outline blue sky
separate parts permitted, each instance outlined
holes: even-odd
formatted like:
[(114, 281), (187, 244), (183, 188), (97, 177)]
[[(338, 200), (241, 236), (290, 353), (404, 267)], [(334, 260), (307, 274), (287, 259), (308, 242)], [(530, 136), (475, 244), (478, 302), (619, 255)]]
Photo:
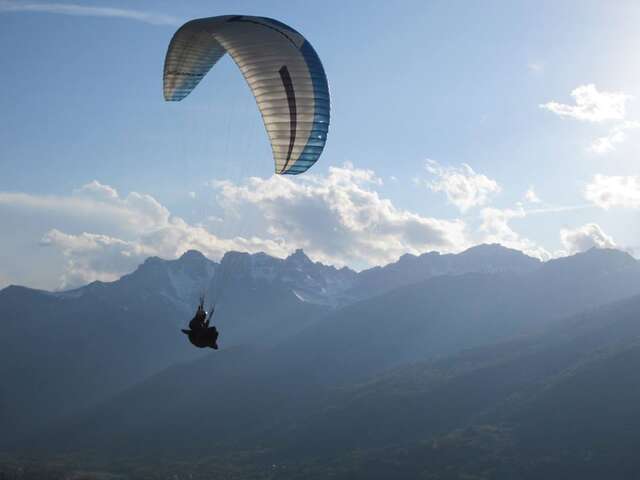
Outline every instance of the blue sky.
[[(636, 2), (462, 2), (266, 2), (262, 1), (206, 2), (25, 2), (0, 0), (0, 143), (0, 286), (15, 282), (45, 288), (66, 288), (95, 279), (109, 280), (127, 272), (149, 254), (172, 258), (193, 247), (216, 259), (227, 249), (262, 250), (282, 256), (301, 246), (316, 260), (359, 268), (389, 262), (406, 252), (457, 251), (482, 242), (497, 242), (545, 258), (569, 254), (594, 246), (614, 246), (640, 254), (640, 180), (637, 157), (640, 150), (640, 67), (635, 59), (640, 43), (640, 5)], [(269, 16), (293, 26), (310, 40), (324, 63), (332, 93), (332, 122), (324, 154), (308, 175), (274, 179), (270, 147), (255, 102), (239, 71), (229, 58), (223, 59), (185, 101), (169, 105), (162, 99), (162, 68), (167, 45), (176, 28), (188, 19), (232, 13)]]

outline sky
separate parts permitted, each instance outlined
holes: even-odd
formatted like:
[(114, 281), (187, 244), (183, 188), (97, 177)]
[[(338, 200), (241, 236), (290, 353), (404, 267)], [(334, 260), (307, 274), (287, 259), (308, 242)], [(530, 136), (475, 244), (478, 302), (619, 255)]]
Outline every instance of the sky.
[[(13, 283), (48, 289), (69, 289), (97, 279), (109, 282), (132, 270), (148, 256), (174, 258), (194, 247), (216, 261), (228, 250), (263, 251), (282, 258), (300, 247), (315, 261), (358, 269), (389, 263), (406, 253), (458, 252), (478, 243), (499, 243), (545, 260), (597, 247), (615, 247), (640, 256), (640, 64), (635, 60), (640, 46), (640, 3), (632, 1), (402, 1), (398, 2), (290, 1), (95, 1), (74, 3), (0, 0), (0, 121), (0, 288)], [(162, 70), (166, 49), (175, 30), (189, 19), (228, 14), (268, 16), (290, 24), (311, 42), (323, 62), (331, 90), (332, 115), (326, 148), (318, 163), (303, 176), (275, 176), (269, 142), (251, 92), (233, 60), (225, 56), (184, 101), (166, 104), (162, 95)]]

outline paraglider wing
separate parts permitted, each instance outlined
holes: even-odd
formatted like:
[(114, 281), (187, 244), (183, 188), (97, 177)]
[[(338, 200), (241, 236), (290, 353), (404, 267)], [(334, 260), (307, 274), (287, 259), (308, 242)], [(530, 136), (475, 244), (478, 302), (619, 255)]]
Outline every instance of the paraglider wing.
[(239, 67), (257, 102), (272, 146), (276, 174), (299, 174), (311, 167), (318, 159), (325, 145), (330, 116), (330, 100), (327, 80), (320, 59), (311, 45), (301, 34), (283, 23), (264, 17), (240, 16), (220, 16), (193, 20), (183, 25), (175, 34), (169, 46), (165, 61), (164, 74), (164, 96), (166, 101), (179, 101), (188, 95), (221, 57), (227, 52)]

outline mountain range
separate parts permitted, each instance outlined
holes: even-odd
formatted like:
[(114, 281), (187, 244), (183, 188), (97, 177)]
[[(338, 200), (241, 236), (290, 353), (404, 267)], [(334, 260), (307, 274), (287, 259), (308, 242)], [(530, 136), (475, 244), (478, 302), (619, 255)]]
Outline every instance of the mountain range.
[[(632, 468), (630, 442), (636, 440), (631, 419), (640, 414), (634, 370), (640, 359), (640, 263), (624, 252), (602, 248), (545, 263), (499, 245), (482, 245), (456, 255), (405, 255), (393, 264), (360, 272), (313, 263), (301, 250), (282, 260), (263, 254), (227, 253), (218, 264), (191, 250), (176, 260), (148, 259), (134, 272), (113, 283), (98, 282), (67, 292), (47, 292), (13, 286), (0, 291), (0, 376), (0, 448), (9, 451), (40, 451), (39, 458), (67, 458), (69, 468), (93, 468), (141, 478), (146, 464), (155, 466), (147, 478), (164, 478), (158, 472), (181, 472), (202, 479), (213, 473), (240, 478), (326, 478), (465, 478), (564, 478), (556, 472), (579, 472), (580, 478), (592, 478), (583, 463), (586, 454), (594, 470)], [(180, 333), (203, 293), (216, 307), (215, 321), (221, 332), (219, 352), (193, 350)], [(184, 465), (184, 458), (199, 458), (199, 469)], [(603, 447), (597, 436), (614, 435), (616, 439)], [(85, 452), (101, 452), (98, 460)]]

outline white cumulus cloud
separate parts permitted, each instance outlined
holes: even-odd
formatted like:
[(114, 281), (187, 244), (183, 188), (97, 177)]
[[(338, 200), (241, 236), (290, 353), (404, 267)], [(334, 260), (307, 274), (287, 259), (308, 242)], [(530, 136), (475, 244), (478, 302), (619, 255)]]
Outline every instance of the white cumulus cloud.
[(580, 85), (572, 91), (571, 94), (575, 101), (575, 105), (564, 104), (554, 101), (539, 105), (539, 106), (560, 116), (573, 118), (578, 120), (592, 122), (600, 122), (610, 120), (623, 120), (625, 117), (626, 102), (633, 97), (622, 92), (616, 92), (598, 91), (594, 84)]
[(144, 259), (144, 248), (135, 242), (129, 242), (104, 235), (84, 233), (78, 235), (66, 234), (56, 229), (52, 229), (45, 234), (41, 240), (41, 246), (52, 246), (60, 250), (67, 259), (66, 267), (60, 278), (60, 287), (65, 288), (88, 283), (95, 280), (112, 281), (129, 271)]
[(589, 223), (574, 229), (562, 229), (560, 232), (561, 241), (566, 251), (570, 254), (581, 252), (594, 248), (615, 248), (616, 245), (612, 237), (608, 235), (595, 223)]
[(592, 178), (590, 183), (585, 187), (584, 194), (585, 199), (597, 206), (604, 209), (608, 209), (613, 207), (636, 208), (640, 208), (640, 176), (609, 176), (598, 174)]
[(484, 175), (476, 173), (469, 165), (463, 163), (460, 168), (454, 167), (446, 167), (433, 160), (428, 160), (426, 166), (427, 171), (437, 178), (423, 183), (434, 192), (442, 192), (446, 194), (448, 201), (457, 207), (462, 213), (474, 207), (485, 205), (488, 201), (491, 195), (496, 194), (502, 190), (496, 181)]
[(303, 248), (314, 258), (333, 264), (363, 267), (389, 262), (408, 252), (418, 254), (429, 250), (458, 251), (467, 246), (464, 223), (459, 220), (444, 220), (426, 217), (395, 207), (390, 200), (382, 198), (374, 188), (382, 182), (372, 171), (359, 169), (347, 164), (343, 167), (331, 167), (327, 176), (308, 175), (294, 179), (274, 175), (268, 179), (252, 178), (240, 184), (224, 181), (211, 184), (217, 191), (220, 202), (229, 209), (249, 218), (262, 218), (265, 228), (272, 237)]
[(481, 214), (482, 222), (479, 229), (482, 235), (481, 242), (488, 243), (497, 243), (507, 247), (519, 250), (531, 256), (545, 260), (551, 258), (551, 254), (548, 251), (531, 240), (524, 237), (514, 231), (510, 224), (513, 219), (522, 218), (526, 217), (527, 213), (521, 206), (516, 208), (499, 209), (489, 207), (482, 209)]
[[(172, 214), (152, 196), (135, 192), (122, 196), (112, 187), (94, 181), (76, 190), (68, 196), (47, 196), (4, 192), (0, 193), (0, 221), (15, 222), (21, 225), (23, 238), (20, 243), (45, 246), (61, 253), (66, 260), (63, 271), (59, 275), (59, 284), (48, 286), (52, 288), (69, 288), (94, 280), (111, 280), (131, 271), (148, 256), (157, 255), (166, 258), (175, 258), (190, 249), (198, 249), (211, 258), (218, 258), (228, 250), (237, 250), (253, 252), (262, 251), (282, 256), (290, 252), (280, 243), (257, 236), (222, 238), (200, 225), (193, 225)], [(34, 270), (27, 255), (22, 261), (23, 269)]]

